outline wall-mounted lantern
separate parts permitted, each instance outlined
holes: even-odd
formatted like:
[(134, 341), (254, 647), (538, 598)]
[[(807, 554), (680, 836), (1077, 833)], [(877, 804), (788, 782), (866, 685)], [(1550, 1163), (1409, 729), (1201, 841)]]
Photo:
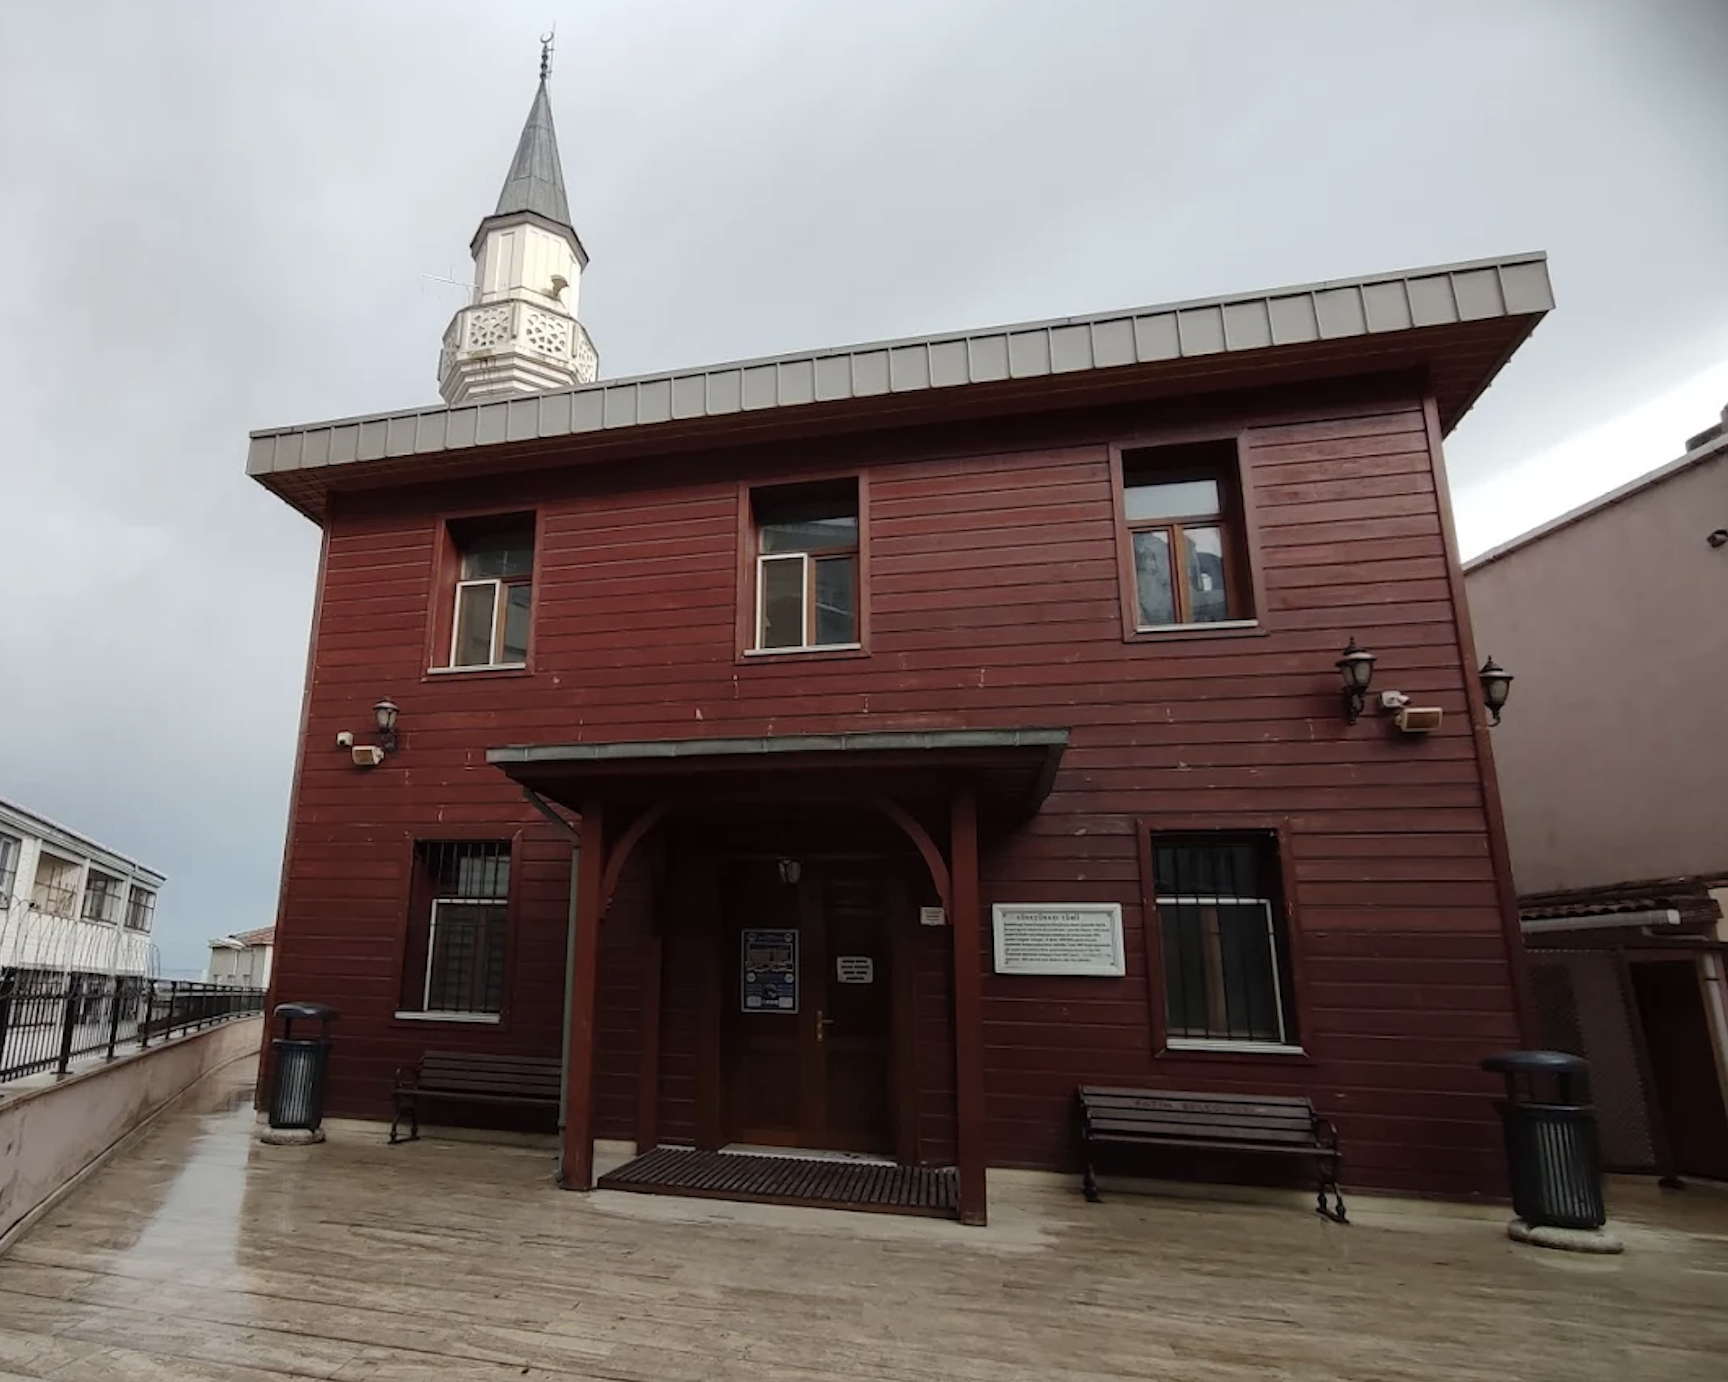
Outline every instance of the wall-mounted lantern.
[(386, 753), (394, 752), (397, 747), (396, 727), (399, 711), (395, 703), (387, 697), (375, 703), (374, 709), (376, 726), (381, 738), (382, 747)]
[(1501, 721), (1501, 711), (1509, 697), (1510, 685), (1515, 678), (1488, 657), (1479, 672), (1479, 679), (1485, 704), (1491, 715), (1491, 724), (1498, 726)]
[(1347, 723), (1354, 724), (1360, 716), (1366, 704), (1366, 695), (1372, 680), (1375, 656), (1358, 646), (1353, 637), (1339, 660), (1335, 664), (1343, 680), (1343, 696)]

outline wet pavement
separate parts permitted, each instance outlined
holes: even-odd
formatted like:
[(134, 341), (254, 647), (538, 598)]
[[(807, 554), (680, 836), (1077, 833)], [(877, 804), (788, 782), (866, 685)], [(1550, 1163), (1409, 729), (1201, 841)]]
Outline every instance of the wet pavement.
[(933, 1221), (555, 1189), (545, 1148), (433, 1140), (390, 1149), (377, 1127), (339, 1123), (325, 1146), (277, 1149), (256, 1143), (248, 1061), (214, 1075), (0, 1258), (0, 1378), (222, 1382), (568, 1379), (891, 1379), (895, 1382), (1102, 1382), (1106, 1379), (1711, 1379), (1728, 1378), (1728, 1191), (1616, 1185), (1611, 1196), (1625, 1255), (1597, 1259), (1512, 1246), (1503, 1235), (1504, 1210), (1351, 1197), (1355, 1227), (1340, 1229), (1288, 1205), (1115, 1195), (1088, 1207), (1070, 1182), (1026, 1175), (993, 1177), (990, 1229)]

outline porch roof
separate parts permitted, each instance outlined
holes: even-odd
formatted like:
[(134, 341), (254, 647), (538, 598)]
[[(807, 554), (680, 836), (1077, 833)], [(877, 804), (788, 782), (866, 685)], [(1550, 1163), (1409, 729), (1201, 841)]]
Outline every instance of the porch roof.
[(1035, 813), (1049, 792), (1070, 732), (1062, 728), (1008, 728), (761, 736), (503, 746), (488, 749), (486, 760), (522, 786), (579, 811), (587, 793), (636, 802), (668, 799), (729, 800), (754, 797), (790, 801), (854, 798), (880, 793), (899, 797), (944, 795), (960, 782), (976, 789), (981, 811), (1021, 818)]

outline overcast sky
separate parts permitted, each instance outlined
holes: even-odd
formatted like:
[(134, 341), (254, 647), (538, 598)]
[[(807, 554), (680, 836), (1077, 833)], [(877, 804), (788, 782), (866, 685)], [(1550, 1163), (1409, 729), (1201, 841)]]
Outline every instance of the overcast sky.
[(728, 0), (279, 4), (0, 2), (0, 430), (0, 552), (10, 591), (0, 629), (0, 791), (167, 872), (157, 933), (166, 967), (202, 966), (208, 936), (273, 920), (317, 546), (317, 530), (242, 475), (248, 429), (434, 402), (438, 336), (463, 294), (425, 275), (470, 276), (467, 242), (497, 194), (533, 91), (540, 31), (558, 22), (553, 99), (576, 224), (591, 255), (582, 309), (610, 375), (1546, 249), (1559, 305), (1454, 435), (1448, 453), (1466, 549), (1480, 549), (1673, 456), (1728, 400), (1728, 10), (1725, 0), (1187, 0)]

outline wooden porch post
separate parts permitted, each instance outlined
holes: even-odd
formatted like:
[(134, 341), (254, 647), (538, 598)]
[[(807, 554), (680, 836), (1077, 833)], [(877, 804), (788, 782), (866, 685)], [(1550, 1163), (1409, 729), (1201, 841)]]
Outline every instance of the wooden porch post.
[(976, 800), (972, 787), (957, 788), (951, 800), (950, 873), (954, 977), (954, 1008), (957, 1098), (957, 1148), (960, 1218), (963, 1223), (984, 1226), (987, 1216), (986, 1147), (980, 957), (980, 897)]
[(580, 866), (577, 883), (576, 920), (566, 1094), (566, 1119), (561, 1152), (559, 1179), (565, 1189), (586, 1190), (593, 1188), (593, 1101), (595, 1010), (598, 990), (599, 930), (603, 908), (607, 857), (600, 799), (592, 797), (584, 801), (580, 825)]
[(654, 866), (650, 871), (650, 894), (647, 933), (640, 948), (641, 976), (641, 995), (638, 1018), (638, 1071), (636, 1141), (638, 1155), (653, 1149), (658, 1143), (658, 1110), (664, 952), (663, 940), (668, 906), (665, 875), (657, 853)]

